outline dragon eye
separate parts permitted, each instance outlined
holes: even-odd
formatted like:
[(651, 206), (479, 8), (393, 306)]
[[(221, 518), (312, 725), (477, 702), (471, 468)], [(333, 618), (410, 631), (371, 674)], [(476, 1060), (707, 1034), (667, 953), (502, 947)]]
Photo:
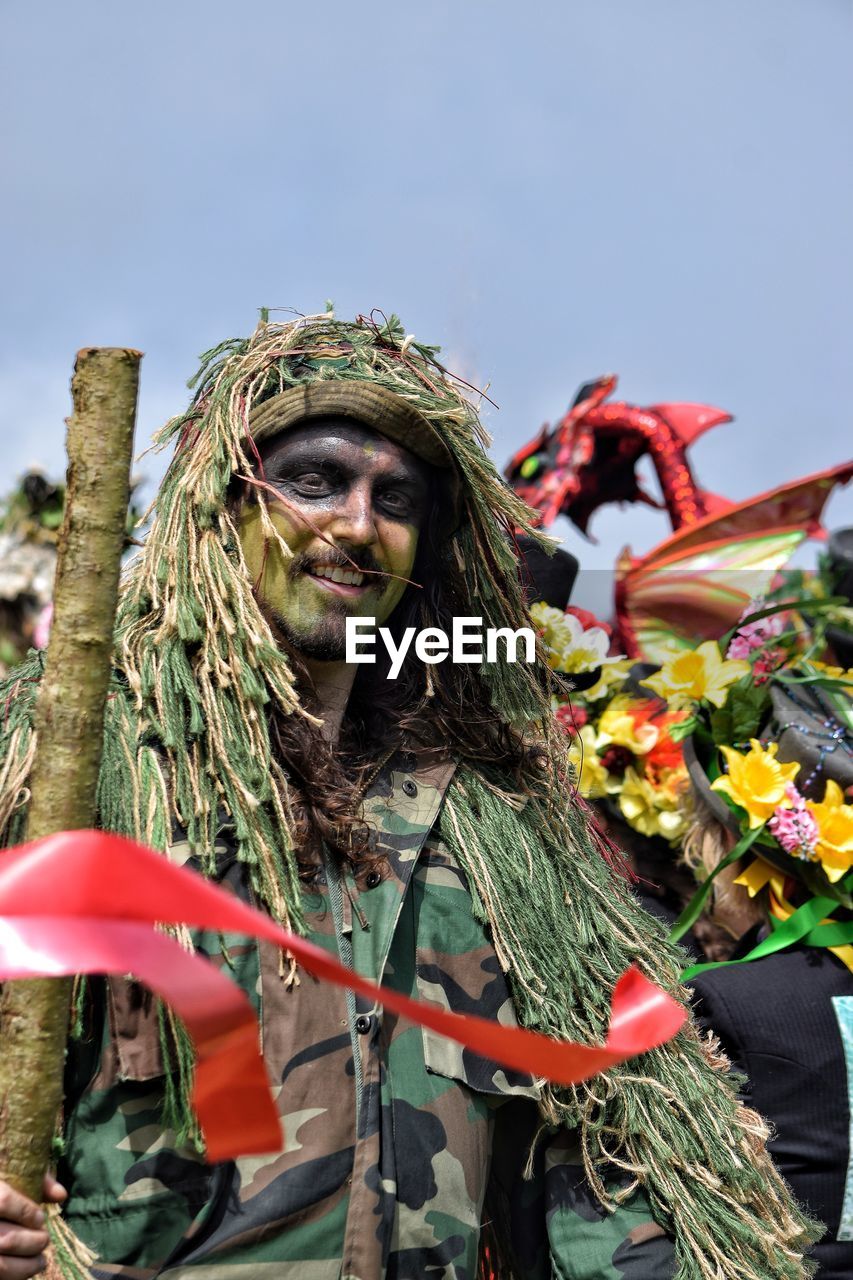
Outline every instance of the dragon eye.
[(520, 469), (520, 473), (523, 478), (528, 479), (534, 476), (541, 467), (541, 459), (538, 455), (534, 455), (525, 459), (521, 465)]

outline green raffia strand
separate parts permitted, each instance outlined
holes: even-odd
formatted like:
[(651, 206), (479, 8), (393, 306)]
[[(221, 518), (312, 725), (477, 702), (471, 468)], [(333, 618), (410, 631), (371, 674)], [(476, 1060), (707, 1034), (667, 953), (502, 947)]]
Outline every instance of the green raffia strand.
[[(303, 930), (301, 898), (288, 805), (288, 785), (269, 747), (270, 713), (303, 714), (289, 666), (257, 606), (228, 505), (232, 477), (254, 466), (244, 434), (251, 406), (297, 383), (328, 378), (374, 382), (406, 398), (430, 421), (455, 460), (465, 507), (460, 525), (444, 550), (446, 571), (459, 579), (465, 614), (482, 617), (485, 626), (529, 626), (510, 535), (515, 528), (551, 545), (533, 526), (534, 515), (504, 483), (483, 448), (490, 443), (473, 407), (435, 360), (435, 349), (411, 342), (404, 353), (400, 321), (347, 323), (326, 315), (284, 324), (261, 322), (251, 338), (230, 340), (205, 353), (189, 410), (165, 425), (158, 443), (178, 446), (157, 498), (146, 543), (125, 576), (117, 623), (115, 676), (107, 707), (99, 805), (100, 825), (165, 851), (179, 832), (208, 874), (214, 871), (214, 842), (223, 819), (228, 821), (256, 893), (274, 918), (295, 931)], [(476, 914), (487, 925), (522, 1024), (552, 1035), (599, 1043), (607, 1028), (612, 986), (631, 962), (683, 1000), (677, 976), (684, 960), (605, 863), (571, 787), (566, 743), (551, 714), (548, 692), (535, 669), (521, 663), (483, 666), (494, 709), (504, 722), (534, 727), (545, 739), (550, 765), (527, 770), (522, 797), (515, 783), (463, 758), (440, 815), (440, 831), (466, 871)], [(816, 1231), (793, 1204), (762, 1146), (759, 1117), (740, 1109), (719, 1061), (689, 1026), (672, 1043), (574, 1089), (544, 1088), (541, 1106), (545, 1122), (578, 1124), (590, 1182), (604, 1201), (614, 1159), (644, 1187), (656, 1216), (676, 1237), (677, 1280), (800, 1280), (810, 1270), (799, 1255)], [(21, 839), (32, 738), (32, 711), (42, 663), (35, 655), (0, 687), (0, 829), (7, 844)], [(167, 1070), (167, 1117), (177, 1131), (192, 1136), (196, 1128), (189, 1102), (191, 1051), (183, 1029), (163, 1015), (161, 1037)]]
[(195, 1061), (192, 1043), (184, 1025), (161, 1001), (158, 1006), (161, 1048), (164, 1058), (164, 1086), (163, 1123), (167, 1129), (175, 1130), (175, 1143), (179, 1147), (188, 1142), (203, 1152), (203, 1144), (196, 1114), (186, 1103), (191, 1091)]
[(57, 1210), (51, 1207), (47, 1211), (45, 1227), (49, 1235), (54, 1254), (51, 1275), (59, 1274), (63, 1280), (91, 1280), (91, 1265), (95, 1260), (91, 1253), (73, 1233)]
[(85, 975), (77, 975), (72, 991), (70, 1031), (72, 1039), (81, 1039), (84, 1029), (84, 1020), (89, 994), (89, 978)]
[(668, 934), (669, 942), (678, 942), (691, 927), (700, 915), (717, 875), (738, 860), (752, 845), (763, 832), (766, 824), (747, 832), (707, 877), (682, 912)]

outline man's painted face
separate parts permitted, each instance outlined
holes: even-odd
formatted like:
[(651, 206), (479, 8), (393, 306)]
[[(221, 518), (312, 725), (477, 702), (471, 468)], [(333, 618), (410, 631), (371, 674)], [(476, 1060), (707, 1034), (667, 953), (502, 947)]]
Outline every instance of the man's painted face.
[(294, 555), (288, 560), (275, 542), (265, 539), (258, 504), (245, 500), (240, 515), (240, 541), (259, 598), (287, 640), (305, 657), (323, 660), (342, 660), (345, 652), (345, 621), (347, 616), (375, 617), (379, 625), (388, 619), (404, 593), (413, 567), (420, 533), (430, 505), (430, 468), (410, 452), (374, 431), (339, 418), (289, 429), (271, 441), (262, 453), (264, 481), (282, 496), (264, 490), (271, 520)]

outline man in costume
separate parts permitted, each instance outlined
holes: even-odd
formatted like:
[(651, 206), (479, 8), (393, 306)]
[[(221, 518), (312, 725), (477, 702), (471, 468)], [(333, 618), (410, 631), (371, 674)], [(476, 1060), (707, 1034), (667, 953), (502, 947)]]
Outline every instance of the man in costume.
[[(398, 323), (340, 322), (329, 316), (272, 324), (207, 353), (192, 406), (162, 433), (177, 449), (157, 499), (153, 527), (123, 586), (99, 800), (101, 826), (136, 837), (220, 882), (376, 980), (451, 1008), (586, 1042), (603, 1035), (614, 982), (630, 962), (675, 992), (680, 961), (636, 902), (574, 796), (562, 735), (552, 721), (547, 663), (424, 663), (410, 653), (395, 681), (381, 661), (355, 670), (343, 660), (346, 617), (375, 617), (399, 640), (406, 627), (451, 629), (453, 617), (480, 617), (484, 628), (528, 626), (510, 531), (533, 533), (527, 510), (494, 472), (475, 410), (429, 349), (406, 337)], [(178, 1280), (385, 1280), (424, 1277), (607, 1280), (796, 1280), (810, 1232), (764, 1153), (762, 1123), (737, 1103), (722, 1069), (690, 1026), (672, 1043), (572, 1090), (506, 1071), (296, 971), (289, 957), (243, 938), (180, 930), (185, 943), (227, 968), (254, 1001), (287, 1140), (280, 1155), (207, 1166), (186, 1100), (191, 1059), (183, 1030), (133, 985), (114, 979), (80, 986), (67, 1075), (61, 1177), (69, 1191), (65, 1220), (97, 1256), (91, 1275)], [(1, 823), (9, 844), (22, 839), (38, 657), (3, 692)], [(27, 1221), (0, 1259), (9, 1276), (34, 1275), (43, 1240)], [(23, 1218), (19, 1200), (4, 1199), (6, 1218)]]

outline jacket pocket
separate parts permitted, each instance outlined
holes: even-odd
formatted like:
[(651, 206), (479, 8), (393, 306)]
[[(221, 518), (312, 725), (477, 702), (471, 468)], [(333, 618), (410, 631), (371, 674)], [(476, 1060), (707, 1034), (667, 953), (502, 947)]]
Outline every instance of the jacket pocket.
[[(142, 1082), (164, 1076), (165, 1068), (162, 1051), (157, 997), (136, 982), (118, 976), (107, 979), (107, 1006), (115, 1072), (120, 1080)], [(226, 972), (247, 994), (260, 1018), (261, 1002), (257, 939), (205, 929), (190, 930), (195, 953)], [(219, 888), (232, 893), (243, 902), (254, 905), (245, 866), (238, 862), (230, 843), (219, 838), (214, 848), (216, 872), (212, 879)], [(174, 864), (201, 871), (199, 860), (189, 854), (189, 845), (179, 840), (170, 848), (169, 859)]]
[[(441, 843), (429, 844), (423, 852), (412, 881), (416, 929), (416, 985), (419, 998), (459, 1014), (480, 1016), (510, 1027), (518, 1025), (507, 983), (484, 925), (476, 920), (464, 875)], [(422, 1027), (425, 1066), (429, 1072), (462, 1082), (476, 1092), (497, 1097), (522, 1096), (538, 1099), (541, 1090), (533, 1076), (506, 1068)]]

